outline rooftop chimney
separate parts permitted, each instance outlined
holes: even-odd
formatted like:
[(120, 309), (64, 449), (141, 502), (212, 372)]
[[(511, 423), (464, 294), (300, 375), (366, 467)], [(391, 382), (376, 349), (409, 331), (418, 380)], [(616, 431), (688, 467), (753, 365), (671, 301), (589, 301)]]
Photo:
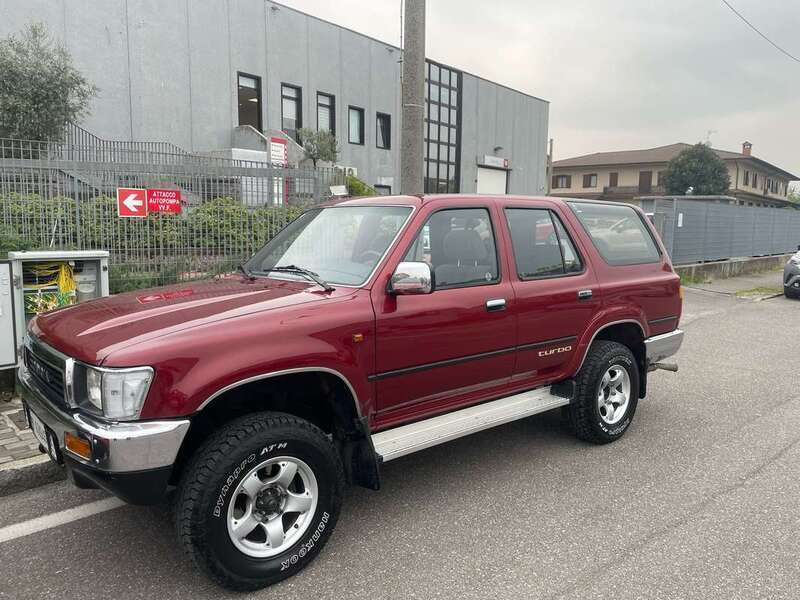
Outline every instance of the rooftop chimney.
[(742, 145), (742, 154), (746, 156), (751, 156), (751, 153), (752, 145), (749, 141), (745, 141)]

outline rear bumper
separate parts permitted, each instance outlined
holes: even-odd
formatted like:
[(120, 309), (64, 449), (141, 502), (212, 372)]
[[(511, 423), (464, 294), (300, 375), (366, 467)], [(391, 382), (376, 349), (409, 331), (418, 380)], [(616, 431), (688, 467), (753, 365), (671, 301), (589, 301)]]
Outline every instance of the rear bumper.
[[(190, 424), (188, 419), (130, 422), (107, 422), (98, 420), (77, 412), (67, 412), (55, 407), (38, 387), (23, 365), (17, 372), (17, 383), (27, 410), (33, 413), (50, 430), (49, 438), (57, 448), (55, 455), (66, 467), (72, 480), (81, 487), (102, 487), (129, 502), (143, 504), (155, 503), (164, 496), (171, 469)], [(65, 447), (65, 433), (72, 433), (88, 441), (91, 449), (91, 455), (88, 459), (73, 453)]]
[(681, 329), (677, 329), (671, 332), (651, 337), (645, 340), (646, 358), (649, 364), (658, 362), (677, 353), (683, 341), (684, 333)]

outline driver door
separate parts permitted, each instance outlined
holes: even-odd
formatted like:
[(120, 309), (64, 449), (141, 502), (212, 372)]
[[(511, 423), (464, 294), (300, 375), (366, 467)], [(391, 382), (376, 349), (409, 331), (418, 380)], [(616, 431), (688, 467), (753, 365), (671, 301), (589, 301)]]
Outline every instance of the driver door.
[(383, 285), (373, 287), (373, 301), (376, 312), (376, 371), (371, 377), (376, 386), (377, 405), (376, 426), (383, 427), (479, 401), (505, 387), (509, 382), (514, 366), (515, 327), (512, 308), (513, 292), (507, 277), (501, 272), (493, 210), (485, 204), (461, 208), (431, 209), (404, 257), (403, 261), (428, 262), (434, 275), (435, 288), (433, 293), (424, 295), (391, 295)]

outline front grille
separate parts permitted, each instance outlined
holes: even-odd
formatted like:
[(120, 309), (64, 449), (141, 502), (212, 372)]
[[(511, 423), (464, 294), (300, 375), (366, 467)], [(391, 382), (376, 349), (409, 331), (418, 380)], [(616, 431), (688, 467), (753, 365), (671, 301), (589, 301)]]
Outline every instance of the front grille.
[(64, 376), (64, 370), (56, 367), (26, 347), (24, 354), (25, 365), (30, 375), (40, 389), (53, 404), (62, 408), (66, 407)]

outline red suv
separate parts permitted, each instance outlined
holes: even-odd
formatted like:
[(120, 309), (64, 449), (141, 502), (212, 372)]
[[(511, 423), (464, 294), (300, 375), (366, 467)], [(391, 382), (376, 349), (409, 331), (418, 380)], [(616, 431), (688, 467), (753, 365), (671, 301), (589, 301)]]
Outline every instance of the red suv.
[(379, 489), (382, 462), (509, 421), (560, 407), (579, 438), (594, 443), (612, 442), (624, 434), (647, 387), (647, 374), (678, 350), (682, 340), (680, 283), (655, 232), (639, 209), (624, 204), (506, 196), (447, 196), (359, 198), (309, 210), (279, 233), (234, 274), (222, 278), (109, 297), (45, 314), (31, 321), (19, 377), (32, 427), (42, 445), (80, 487), (102, 487), (134, 504), (174, 499), (178, 536), (198, 566), (224, 587), (252, 590), (297, 573), (320, 551), (336, 524), (346, 482)]

